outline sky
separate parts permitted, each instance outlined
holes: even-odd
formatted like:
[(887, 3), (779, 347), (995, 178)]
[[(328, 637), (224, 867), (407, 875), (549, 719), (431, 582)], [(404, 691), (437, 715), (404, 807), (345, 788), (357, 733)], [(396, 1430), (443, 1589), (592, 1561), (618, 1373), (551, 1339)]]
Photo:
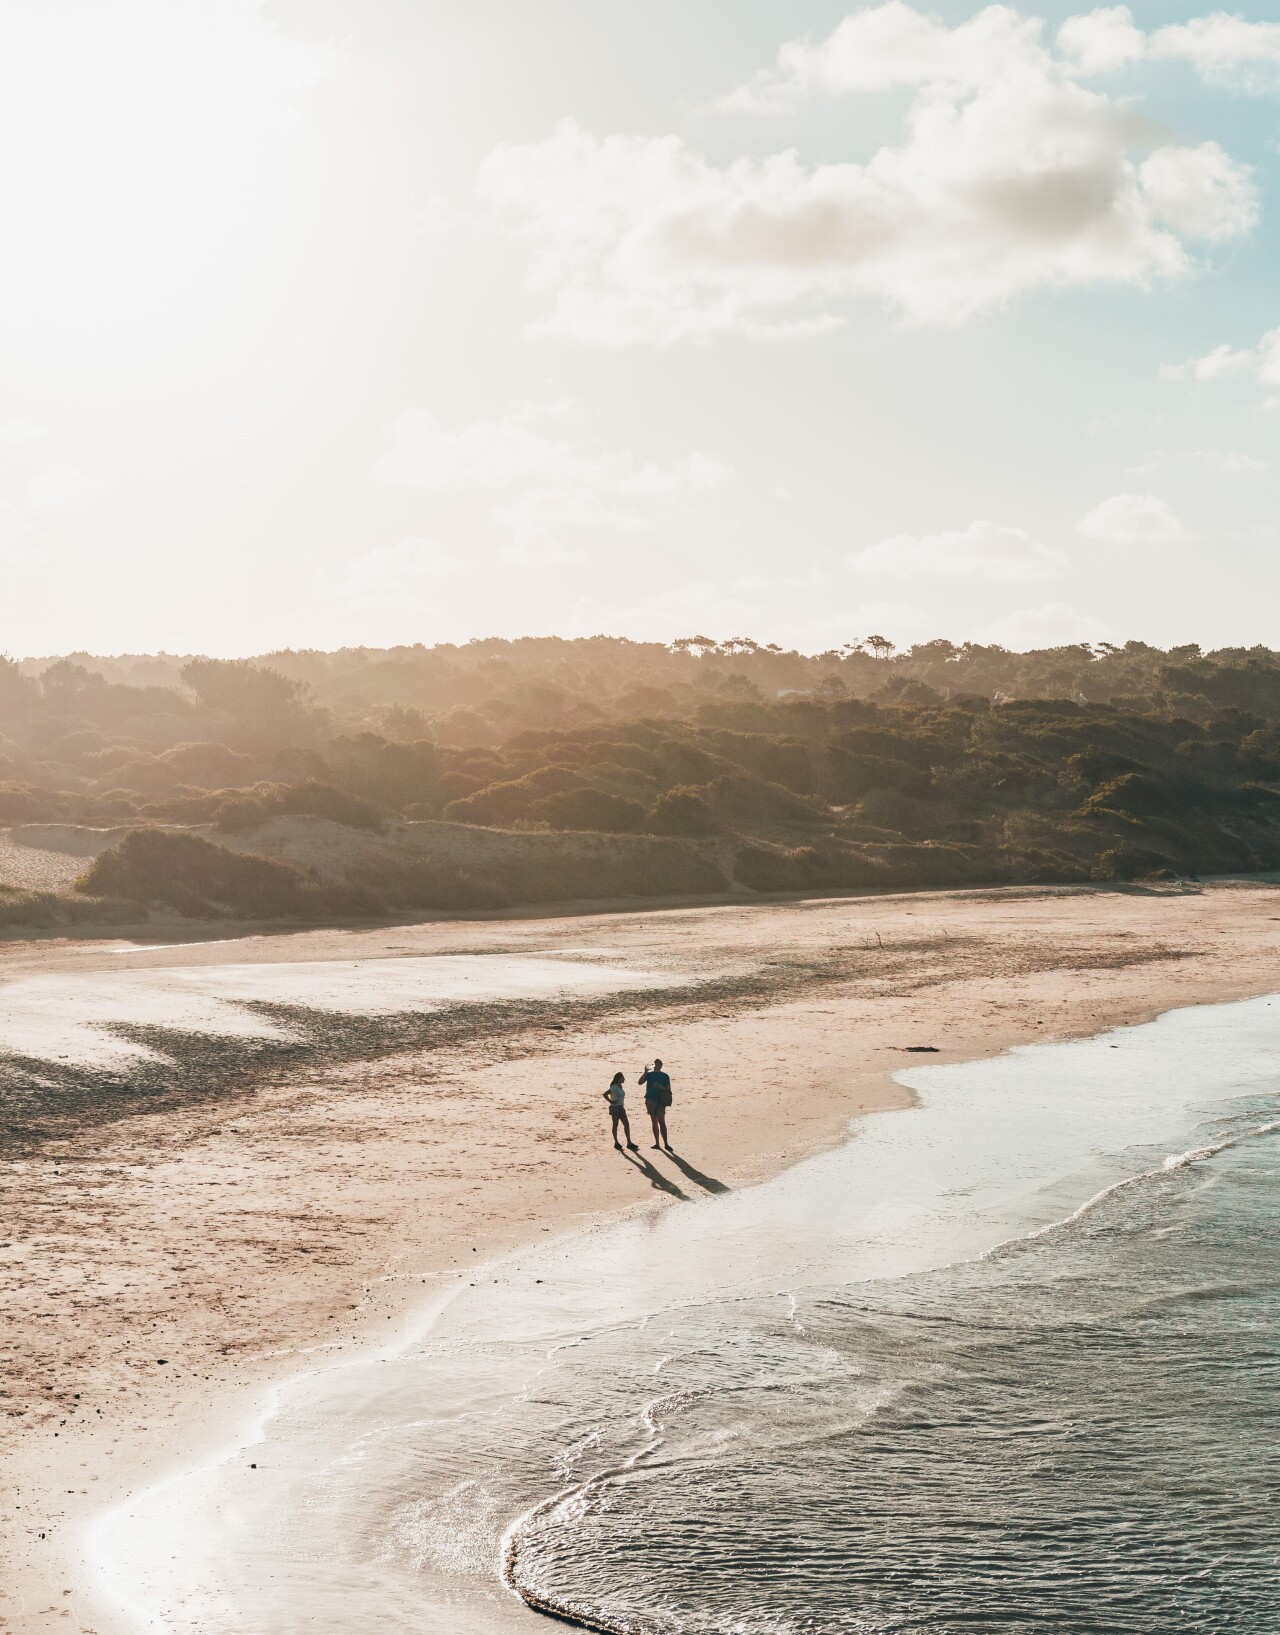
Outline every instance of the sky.
[(937, 637), (1026, 647), (1090, 640), (1280, 646), (1280, 21), (1196, 4), (862, 7), (799, 0), (4, 0), (0, 24), (0, 652), (257, 652), (527, 635), (742, 636), (817, 651), (880, 632), (903, 646)]

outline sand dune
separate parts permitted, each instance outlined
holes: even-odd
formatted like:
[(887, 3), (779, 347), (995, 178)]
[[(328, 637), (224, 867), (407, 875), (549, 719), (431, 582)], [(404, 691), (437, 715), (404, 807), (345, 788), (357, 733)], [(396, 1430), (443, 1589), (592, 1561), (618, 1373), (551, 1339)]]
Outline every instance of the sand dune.
[(33, 891), (63, 891), (68, 890), (93, 856), (120, 837), (120, 830), (94, 830), (72, 825), (28, 825), (0, 831), (0, 886)]

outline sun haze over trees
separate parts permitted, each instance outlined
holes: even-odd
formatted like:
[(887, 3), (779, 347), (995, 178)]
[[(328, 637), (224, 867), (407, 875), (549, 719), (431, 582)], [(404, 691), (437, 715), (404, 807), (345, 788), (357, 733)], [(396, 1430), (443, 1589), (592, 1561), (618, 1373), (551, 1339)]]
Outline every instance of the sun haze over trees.
[[(48, 661), (0, 661), (0, 824), (182, 830), (250, 854), (277, 836), (277, 861), (294, 866), (285, 838), (319, 823), (365, 848), (417, 848), (390, 886), (384, 857), (362, 902), (369, 913), (423, 897), (423, 847), (434, 848), (429, 897), (522, 900), (547, 888), (537, 877), (537, 836), (599, 836), (626, 879), (651, 894), (677, 874), (689, 890), (805, 890), (899, 884), (1077, 880), (1280, 867), (1280, 656), (1272, 651), (1084, 645), (1022, 653), (938, 639), (898, 654), (883, 636), (808, 656), (738, 636), (721, 641), (697, 634), (666, 646), (608, 639), (479, 641), (459, 646), (274, 653), (252, 660), (72, 655)], [(481, 831), (520, 836), (522, 873), (505, 887), (476, 885)], [(139, 880), (148, 865), (174, 875), (177, 856), (159, 845), (101, 873), (98, 881)], [(336, 913), (344, 898), (275, 879), (274, 900)], [(221, 878), (207, 851), (184, 851), (179, 862), (205, 882)]]

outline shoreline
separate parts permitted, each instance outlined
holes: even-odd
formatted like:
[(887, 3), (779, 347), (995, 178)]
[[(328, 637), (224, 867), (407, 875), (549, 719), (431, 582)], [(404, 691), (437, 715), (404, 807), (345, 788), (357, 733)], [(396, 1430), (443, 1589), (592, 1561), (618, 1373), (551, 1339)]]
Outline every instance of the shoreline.
[[(346, 1369), (365, 1370), (380, 1362), (402, 1363), (446, 1320), (456, 1299), (466, 1299), (468, 1289), (476, 1289), (478, 1298), (487, 1298), (491, 1273), (493, 1283), (506, 1282), (509, 1272), (523, 1270), (527, 1282), (531, 1269), (525, 1262), (533, 1255), (533, 1270), (544, 1270), (552, 1280), (559, 1250), (567, 1250), (570, 1261), (590, 1259), (592, 1241), (602, 1227), (618, 1225), (618, 1216), (611, 1220), (578, 1227), (564, 1237), (520, 1245), (508, 1254), (477, 1267), (470, 1282), (460, 1280), (412, 1312), (407, 1327), (392, 1342), (354, 1352), (333, 1363), (292, 1374), (275, 1382), (270, 1391), (270, 1401), (252, 1421), (242, 1426), (235, 1440), (212, 1456), (175, 1473), (174, 1480), (180, 1485), (191, 1478), (207, 1478), (227, 1466), (229, 1482), (234, 1485), (236, 1478), (233, 1466), (238, 1454), (242, 1462), (261, 1446), (255, 1457), (267, 1460), (267, 1469), (279, 1468), (280, 1433), (271, 1423), (280, 1415), (288, 1415), (296, 1397), (332, 1378), (329, 1394), (336, 1398), (342, 1391), (340, 1376)], [(999, 1236), (978, 1246), (970, 1239), (956, 1261), (936, 1262), (953, 1270), (959, 1265), (976, 1265), (1005, 1248), (1038, 1239), (1075, 1222), (1121, 1192), (1197, 1162), (1237, 1144), (1244, 1137), (1236, 1135), (1210, 1147), (1197, 1146), (1174, 1152), (1153, 1168), (1138, 1169), (1110, 1181), (1062, 1212), (1028, 1227), (1025, 1222), (1008, 1235)], [(518, 1535), (528, 1523), (543, 1512), (557, 1510), (569, 1495), (581, 1489), (579, 1480), (542, 1495), (532, 1508), (515, 1515), (503, 1532), (498, 1566), (500, 1583), (512, 1597), (536, 1613), (568, 1625), (609, 1635), (624, 1627), (551, 1600), (519, 1579), (517, 1564), (519, 1552)], [(803, 1157), (776, 1174), (763, 1177), (746, 1191), (772, 1193), (771, 1181), (781, 1182), (784, 1190), (790, 1182), (794, 1193), (797, 1176), (809, 1166)], [(908, 1087), (911, 1105), (931, 1107), (935, 1117), (954, 1091), (920, 1084), (917, 1091)], [(1166, 1026), (1201, 1010), (1217, 1011), (1232, 1001), (1216, 1001), (1204, 1006), (1181, 1007), (1160, 1013), (1150, 1021)], [(1053, 1051), (1066, 1041), (1047, 1039), (1029, 1047), (1029, 1054), (1022, 1057), (1023, 1071), (1033, 1079), (1038, 1075), (1034, 1060), (1043, 1048)], [(823, 1154), (809, 1154), (809, 1162), (816, 1158), (840, 1158), (856, 1139), (856, 1124), (846, 1130), (841, 1141)], [(892, 1279), (920, 1275), (918, 1271), (895, 1269), (885, 1274)], [(1147, 1024), (1141, 1019), (1119, 1025), (1119, 1032), (1142, 1028)], [(154, 1505), (154, 1494), (139, 1495), (143, 1512)], [(465, 1630), (473, 1628), (467, 1618), (461, 1617), (454, 1627)], [(658, 1204), (643, 1206), (650, 1216), (658, 1216)], [(1255, 1135), (1276, 1127), (1272, 1124), (1247, 1133)], [(506, 1620), (500, 1618), (494, 1629), (508, 1630)], [(486, 1616), (482, 1626), (487, 1635), (491, 1635), (490, 1621)], [(598, 1471), (586, 1479), (588, 1487), (599, 1479)], [(685, 1297), (677, 1297), (673, 1309), (682, 1309)], [(588, 1336), (589, 1328), (570, 1330)], [(1075, 1043), (1094, 1044), (1096, 1038)], [(972, 1063), (952, 1063), (962, 1068)], [(1114, 1029), (1100, 1036), (1104, 1041)], [(659, 1218), (669, 1219), (664, 1209)], [(931, 1144), (925, 1137), (925, 1151)], [(704, 1231), (711, 1224), (703, 1221)], [(1003, 1116), (996, 1114), (997, 1125)], [(425, 1600), (430, 1604), (429, 1589)]]
[[(1278, 988), (1272, 922), (1280, 912), (1274, 886), (1213, 887), (1198, 894), (1054, 892), (911, 894), (707, 908), (489, 923), (489, 945), (551, 944), (585, 928), (640, 949), (715, 942), (715, 955), (744, 937), (758, 955), (776, 950), (779, 930), (819, 947), (874, 918), (896, 947), (923, 913), (947, 921), (941, 936), (916, 941), (888, 980), (821, 981), (766, 1001), (717, 999), (710, 1015), (605, 1018), (580, 1040), (546, 1039), (534, 1023), (488, 1058), (451, 1060), (445, 1071), (468, 1100), (519, 1093), (530, 1076), (568, 1082), (566, 1136), (556, 1185), (538, 1187), (492, 1168), (495, 1154), (472, 1148), (463, 1176), (481, 1199), (449, 1197), (407, 1222), (402, 1200), (393, 1239), (372, 1254), (351, 1232), (359, 1210), (336, 1221), (331, 1262), (306, 1299), (265, 1301), (262, 1285), (282, 1281), (272, 1263), (227, 1269), (254, 1276), (259, 1332), (230, 1357), (214, 1343), (226, 1337), (226, 1323), (200, 1324), (191, 1310), (163, 1341), (186, 1365), (162, 1390), (150, 1381), (128, 1405), (132, 1435), (107, 1450), (96, 1428), (57, 1413), (25, 1428), (6, 1482), (35, 1521), (7, 1564), (0, 1624), (5, 1633), (39, 1627), (50, 1608), (77, 1618), (71, 1626), (103, 1635), (138, 1627), (85, 1598), (83, 1530), (90, 1518), (234, 1442), (228, 1428), (262, 1419), (261, 1405), (291, 1377), (348, 1362), (387, 1345), (387, 1323), (401, 1335), (432, 1281), (443, 1296), (464, 1255), (496, 1259), (527, 1244), (707, 1192), (691, 1176), (723, 1186), (750, 1184), (842, 1143), (857, 1116), (913, 1101), (891, 1074), (911, 1063), (980, 1060), (1025, 1043), (1080, 1037), (1187, 1006), (1255, 996)], [(659, 1186), (618, 1166), (593, 1103), (600, 1059), (629, 1059), (657, 1030), (668, 1061), (687, 1067), (677, 1082), (676, 1156), (695, 1155)], [(406, 1114), (403, 1079), (422, 1063), (394, 1056), (367, 1064), (366, 1084), (350, 1065), (322, 1077), (313, 1099), (324, 1105), (358, 1087), (362, 1121)], [(193, 1146), (203, 1164), (227, 1159), (224, 1134), (198, 1106), (179, 1118), (182, 1153), (165, 1144), (166, 1190), (175, 1203), (188, 1196)], [(289, 1093), (276, 1087), (237, 1106), (235, 1135), (251, 1148), (268, 1147), (290, 1133), (292, 1156), (315, 1160), (304, 1136), (289, 1130)], [(303, 933), (216, 945), (264, 964), (283, 958), (347, 957), (358, 939), (386, 935), (377, 932)], [(957, 945), (982, 928), (991, 954), (1013, 935), (1021, 947), (1058, 935), (1056, 956), (1021, 973), (990, 975), (982, 957)], [(412, 928), (415, 953), (448, 953), (477, 942), (477, 921), (428, 922)], [(138, 1384), (105, 1354), (94, 1356), (95, 1400)], [(177, 964), (201, 944), (138, 950), (124, 956), (132, 968)], [(742, 1069), (744, 1059), (786, 1068), (788, 1101)], [(125, 1153), (146, 1135), (137, 1117), (111, 1125), (105, 1144)], [(79, 969), (105, 962), (101, 948), (77, 944), (53, 964)], [(120, 1346), (120, 1313), (99, 1312), (106, 1353)], [(326, 1175), (277, 1177), (273, 1202)], [(908, 1029), (938, 1045), (935, 1054), (908, 1056)], [(484, 1192), (503, 1188), (508, 1208), (483, 1210)], [(388, 1220), (395, 1213), (384, 1173), (376, 1200)], [(732, 1080), (704, 1096), (707, 1070)], [(1083, 906), (1100, 925), (1068, 927)], [(1123, 950), (1146, 931), (1167, 941)], [(920, 964), (943, 962), (921, 982)], [(80, 1501), (52, 1515), (55, 1499)], [(18, 963), (0, 959), (0, 980)]]

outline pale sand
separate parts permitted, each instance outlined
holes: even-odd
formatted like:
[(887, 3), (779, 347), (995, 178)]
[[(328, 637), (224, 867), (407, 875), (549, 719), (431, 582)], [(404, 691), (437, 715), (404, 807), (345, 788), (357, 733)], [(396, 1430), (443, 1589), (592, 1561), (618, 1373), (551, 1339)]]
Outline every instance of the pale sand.
[[(356, 932), (314, 931), (118, 953), (119, 945), (61, 942), (0, 947), (0, 1008), (32, 977), (63, 984), (152, 970), (160, 988), (208, 967), (211, 986), (253, 992), (242, 969), (359, 960), (371, 984), (397, 985), (396, 958), (470, 953), (570, 960), (583, 953), (633, 971), (662, 971), (700, 987), (470, 1006), (457, 1024), (401, 1029), (367, 1014), (318, 1025), (292, 1056), (238, 1057), (243, 1040), (195, 1044), (146, 1089), (154, 1110), (96, 1095), (93, 1078), (71, 1077), (1, 1118), (0, 1323), (4, 1401), (0, 1629), (110, 1631), (127, 1627), (99, 1604), (81, 1558), (84, 1524), (113, 1500), (217, 1448), (262, 1400), (268, 1381), (386, 1336), (440, 1281), (490, 1255), (617, 1211), (690, 1199), (755, 1180), (840, 1139), (853, 1116), (910, 1101), (889, 1074), (908, 1063), (980, 1057), (1019, 1043), (1090, 1034), (1182, 1005), (1231, 999), (1280, 989), (1280, 888), (1226, 883), (1202, 890), (1024, 891), (919, 895), (517, 921), (454, 922)], [(675, 1160), (650, 1153), (634, 1075), (656, 1051), (673, 1071)], [(601, 1093), (615, 1065), (627, 1071), (642, 1167), (612, 1151)], [(939, 1056), (904, 1055), (911, 1044), (940, 1046)]]
[(0, 831), (0, 886), (22, 891), (60, 892), (68, 890), (88, 865), (85, 858), (23, 844), (11, 834)]

